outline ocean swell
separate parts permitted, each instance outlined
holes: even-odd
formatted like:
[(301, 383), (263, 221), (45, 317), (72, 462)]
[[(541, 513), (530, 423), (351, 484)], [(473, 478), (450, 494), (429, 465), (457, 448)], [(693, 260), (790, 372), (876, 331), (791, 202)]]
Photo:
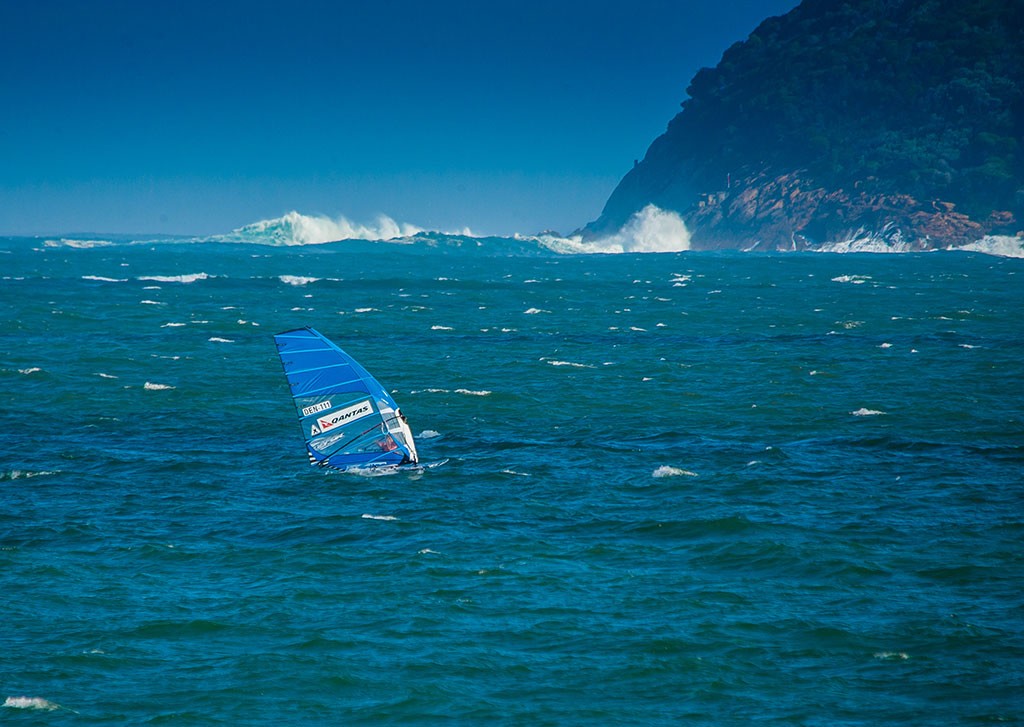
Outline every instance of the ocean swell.
[(319, 244), (345, 240), (361, 240), (376, 241), (410, 237), (424, 231), (415, 225), (400, 223), (385, 215), (380, 215), (374, 225), (363, 225), (352, 222), (343, 216), (336, 218), (304, 215), (292, 210), (282, 217), (258, 221), (236, 229), (227, 234), (212, 236), (207, 240), (217, 242), (236, 242), (290, 246)]

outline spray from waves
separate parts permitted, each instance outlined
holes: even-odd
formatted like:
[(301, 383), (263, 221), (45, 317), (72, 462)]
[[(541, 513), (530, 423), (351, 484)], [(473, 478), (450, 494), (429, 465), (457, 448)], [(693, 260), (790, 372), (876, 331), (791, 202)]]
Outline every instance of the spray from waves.
[(409, 238), (424, 231), (412, 224), (400, 223), (385, 215), (380, 215), (374, 225), (359, 225), (342, 216), (335, 219), (324, 216), (311, 216), (292, 211), (281, 217), (260, 221), (238, 228), (227, 234), (212, 236), (207, 240), (217, 242), (238, 242), (285, 246), (310, 245), (346, 240), (360, 240), (377, 241)]
[(986, 236), (980, 240), (958, 247), (950, 247), (949, 250), (969, 251), (1004, 257), (1024, 258), (1024, 238), (1017, 236)]
[(650, 203), (630, 218), (617, 233), (586, 241), (581, 236), (575, 235), (567, 238), (545, 235), (526, 238), (517, 235), (517, 239), (532, 239), (554, 252), (565, 254), (596, 253), (614, 254), (625, 253), (682, 252), (690, 249), (690, 233), (681, 217), (674, 212), (663, 210)]
[[(398, 222), (383, 214), (371, 225), (356, 224), (344, 217), (334, 219), (323, 216), (311, 216), (292, 211), (282, 217), (264, 220), (241, 227), (225, 235), (216, 235), (202, 240), (212, 242), (231, 242), (285, 246), (314, 245), (340, 241), (355, 240), (411, 245), (424, 242), (428, 247), (437, 247), (441, 239), (448, 238), (456, 241), (470, 239), (475, 241), (474, 247), (494, 244), (502, 238), (482, 238), (475, 235), (468, 228), (458, 232), (429, 231), (411, 224)], [(637, 213), (617, 232), (600, 238), (585, 240), (579, 235), (564, 237), (550, 234), (532, 235), (515, 235), (504, 242), (525, 243), (539, 250), (559, 254), (676, 252), (690, 249), (690, 235), (680, 215), (649, 205)]]

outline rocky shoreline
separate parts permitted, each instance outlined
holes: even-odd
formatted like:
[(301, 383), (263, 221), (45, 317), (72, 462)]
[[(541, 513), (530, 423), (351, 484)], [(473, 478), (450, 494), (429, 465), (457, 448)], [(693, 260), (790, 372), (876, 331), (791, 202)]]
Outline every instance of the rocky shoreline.
[(868, 238), (902, 252), (964, 246), (991, 235), (1024, 235), (1018, 228), (1019, 223), (1010, 211), (994, 211), (985, 220), (977, 220), (957, 210), (955, 203), (939, 200), (920, 201), (907, 194), (870, 193), (862, 190), (826, 189), (798, 171), (772, 177), (762, 175), (734, 182), (725, 190), (699, 195), (696, 203), (681, 214), (692, 234), (691, 243), (694, 249), (811, 250)]

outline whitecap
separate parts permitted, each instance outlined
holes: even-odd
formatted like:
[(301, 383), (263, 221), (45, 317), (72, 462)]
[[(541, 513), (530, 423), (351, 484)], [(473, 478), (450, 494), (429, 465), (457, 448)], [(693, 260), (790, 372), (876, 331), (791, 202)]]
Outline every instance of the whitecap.
[(986, 236), (979, 240), (960, 247), (950, 247), (949, 250), (977, 252), (1002, 257), (1024, 258), (1024, 238), (1017, 236)]
[(861, 275), (843, 275), (831, 278), (831, 282), (848, 283), (858, 285), (863, 284), (872, 279), (871, 276)]
[(687, 470), (670, 466), (664, 465), (655, 469), (652, 473), (652, 477), (659, 478), (678, 476), (698, 477), (697, 473)]
[(397, 517), (388, 515), (384, 515), (362, 514), (362, 519), (368, 519), (382, 521), (396, 521), (399, 519)]
[(466, 395), (477, 396), (488, 396), (494, 392), (487, 390), (472, 390), (461, 388), (455, 390), (455, 393)]
[(100, 372), (96, 374), (96, 375), (102, 378), (109, 379), (117, 379), (118, 377), (114, 375), (112, 375), (105, 373)]
[(440, 436), (440, 433), (437, 431), (428, 429), (423, 431), (419, 434), (417, 438), (422, 439), (430, 439), (435, 438)]
[(880, 660), (907, 660), (911, 657), (905, 652), (889, 652), (876, 652), (873, 657)]
[(43, 371), (38, 367), (31, 367), (24, 369), (19, 369), (19, 373), (27, 375)]
[(113, 241), (104, 240), (100, 239), (96, 240), (89, 240), (61, 238), (60, 240), (45, 240), (43, 244), (47, 247), (68, 247), (76, 249), (87, 249), (99, 247), (105, 247), (114, 245)]
[(565, 366), (579, 368), (595, 368), (592, 365), (574, 362), (558, 360), (546, 360), (546, 363), (553, 366), (560, 367)]
[(524, 314), (529, 315), (534, 315), (544, 313), (549, 313), (552, 311), (531, 307), (524, 311)]
[(166, 390), (170, 390), (176, 388), (175, 386), (165, 384), (153, 383), (146, 381), (144, 385), (144, 389), (149, 391)]
[(431, 330), (449, 331), (454, 330), (453, 327), (440, 325), (432, 325)]
[(286, 275), (277, 276), (281, 282), (289, 285), (301, 287), (321, 280), (320, 278), (313, 277)]
[(0, 480), (28, 479), (40, 476), (46, 476), (58, 474), (60, 473), (57, 471), (36, 471), (12, 470), (7, 473), (0, 473)]
[(364, 307), (362, 308), (358, 308), (354, 309), (354, 313), (363, 313), (376, 312), (380, 312), (379, 309), (371, 307)]
[(856, 416), (872, 416), (885, 415), (886, 412), (878, 410), (873, 410), (861, 407), (861, 408), (850, 412), (851, 415)]
[(43, 710), (46, 711), (52, 711), (60, 709), (60, 705), (45, 699), (38, 697), (7, 697), (2, 706), (10, 708)]
[(199, 273), (178, 275), (172, 276), (139, 276), (137, 279), (141, 281), (150, 281), (166, 283), (178, 283), (189, 284), (201, 280), (205, 280), (214, 277), (204, 272)]
[(690, 233), (680, 215), (670, 210), (663, 210), (652, 204), (648, 205), (634, 214), (617, 232), (585, 241), (582, 236), (576, 235), (566, 238), (550, 235), (542, 235), (530, 238), (522, 238), (517, 235), (518, 239), (531, 239), (557, 253), (641, 253), (678, 252), (690, 249)]
[(237, 242), (289, 246), (319, 244), (336, 241), (353, 239), (377, 241), (411, 237), (422, 232), (422, 228), (406, 223), (400, 223), (385, 215), (379, 215), (375, 224), (367, 225), (356, 224), (343, 217), (333, 219), (325, 216), (311, 216), (292, 211), (281, 217), (264, 220), (238, 228), (227, 235), (213, 236), (210, 240), (221, 242)]
[(188, 325), (187, 323), (177, 322), (167, 322), (169, 323), (162, 324), (161, 328), (183, 327)]
[(108, 277), (91, 275), (83, 275), (81, 279), (102, 282), (127, 282), (127, 279), (117, 279)]
[(140, 304), (145, 305), (167, 305), (162, 302), (145, 299), (140, 301)]
[(220, 337), (211, 337), (207, 340), (210, 342), (227, 343), (233, 343), (236, 342), (232, 339), (228, 339)]
[(887, 342), (883, 342), (883, 343), (879, 345), (879, 348), (886, 349), (890, 348), (894, 345), (892, 344)]

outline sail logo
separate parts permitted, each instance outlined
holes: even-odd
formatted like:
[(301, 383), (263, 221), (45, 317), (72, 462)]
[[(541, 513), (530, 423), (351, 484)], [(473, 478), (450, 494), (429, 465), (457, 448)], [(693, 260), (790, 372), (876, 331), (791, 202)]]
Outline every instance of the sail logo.
[(303, 408), (301, 412), (302, 417), (306, 417), (319, 412), (325, 411), (331, 408), (331, 401), (328, 400), (323, 402)]
[(339, 410), (316, 420), (321, 432), (325, 432), (336, 427), (355, 421), (368, 415), (374, 411), (370, 400), (366, 400)]

